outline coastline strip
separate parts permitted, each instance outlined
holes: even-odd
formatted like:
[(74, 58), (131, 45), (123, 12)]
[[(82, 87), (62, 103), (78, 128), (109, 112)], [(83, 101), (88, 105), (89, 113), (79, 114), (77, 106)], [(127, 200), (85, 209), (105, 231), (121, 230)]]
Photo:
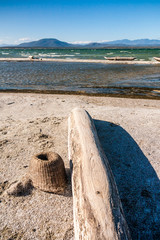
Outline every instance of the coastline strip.
[(92, 96), (99, 97), (103, 97), (122, 98), (141, 99), (160, 100), (160, 95), (159, 93), (160, 89), (144, 88), (134, 88), (136, 89), (130, 88), (115, 88), (111, 87), (116, 90), (117, 90), (116, 94), (115, 92), (106, 93), (108, 92), (89, 92), (81, 90), (77, 91), (61, 90), (51, 89), (53, 90), (48, 90), (22, 89), (0, 89), (0, 93), (25, 93), (44, 94), (49, 94), (54, 95), (54, 94), (73, 95)]
[(122, 61), (106, 60), (88, 59), (62, 59), (44, 58), (35, 59), (25, 58), (0, 58), (0, 62), (69, 62), (86, 63), (95, 63), (112, 64), (128, 64), (135, 65), (133, 64), (148, 65), (160, 65), (160, 62), (152, 61), (133, 61)]

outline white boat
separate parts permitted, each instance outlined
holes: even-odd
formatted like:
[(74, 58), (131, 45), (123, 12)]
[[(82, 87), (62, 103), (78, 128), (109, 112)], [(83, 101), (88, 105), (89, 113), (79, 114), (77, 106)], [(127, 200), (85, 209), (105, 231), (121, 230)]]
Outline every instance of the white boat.
[(160, 62), (160, 57), (158, 58), (159, 57), (154, 57), (155, 60)]
[(107, 60), (114, 61), (132, 61), (136, 59), (135, 57), (103, 57)]

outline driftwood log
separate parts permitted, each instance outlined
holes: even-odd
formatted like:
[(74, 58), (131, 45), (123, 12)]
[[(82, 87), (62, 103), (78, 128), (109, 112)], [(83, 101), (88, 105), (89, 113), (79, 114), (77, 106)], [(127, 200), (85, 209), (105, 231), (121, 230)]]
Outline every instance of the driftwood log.
[(110, 168), (109, 163), (101, 147), (93, 121), (89, 114), (84, 109), (76, 108), (71, 113), (69, 120), (69, 158), (73, 165), (72, 174), (73, 207), (74, 219), (75, 240), (104, 240), (131, 239), (127, 224), (125, 219), (117, 189), (112, 172)]
[(135, 57), (103, 57), (107, 60), (116, 61), (132, 61), (136, 59)]

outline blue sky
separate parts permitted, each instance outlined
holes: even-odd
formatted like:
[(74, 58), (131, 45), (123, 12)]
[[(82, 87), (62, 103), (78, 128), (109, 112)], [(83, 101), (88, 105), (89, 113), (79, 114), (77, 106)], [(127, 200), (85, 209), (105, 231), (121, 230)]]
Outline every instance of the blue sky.
[(24, 0), (0, 0), (0, 44), (5, 43), (17, 43), (45, 38), (56, 38), (60, 40), (71, 42), (100, 41), (105, 41), (121, 39), (137, 39), (141, 38), (160, 39), (160, 0), (144, 0), (146, 1), (140, 0), (122, 0), (124, 1), (112, 0), (107, 1), (99, 0), (96, 1), (92, 0), (81, 1), (53, 0)]

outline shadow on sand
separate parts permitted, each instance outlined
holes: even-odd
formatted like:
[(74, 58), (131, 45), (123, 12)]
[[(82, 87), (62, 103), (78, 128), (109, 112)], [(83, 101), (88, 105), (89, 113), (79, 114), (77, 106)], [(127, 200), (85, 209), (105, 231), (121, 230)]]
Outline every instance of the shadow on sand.
[(98, 135), (103, 149), (107, 157), (114, 175), (123, 207), (127, 222), (130, 229), (131, 235), (133, 240), (141, 239), (146, 240), (155, 240), (160, 239), (160, 182), (158, 177), (155, 171), (149, 161), (144, 154), (132, 137), (121, 127), (112, 123), (98, 120), (94, 120)]

